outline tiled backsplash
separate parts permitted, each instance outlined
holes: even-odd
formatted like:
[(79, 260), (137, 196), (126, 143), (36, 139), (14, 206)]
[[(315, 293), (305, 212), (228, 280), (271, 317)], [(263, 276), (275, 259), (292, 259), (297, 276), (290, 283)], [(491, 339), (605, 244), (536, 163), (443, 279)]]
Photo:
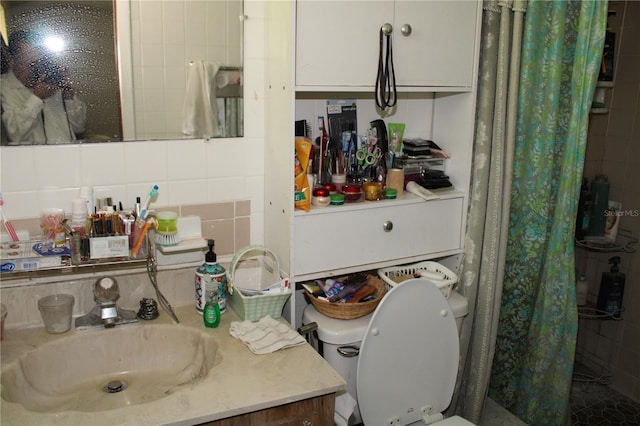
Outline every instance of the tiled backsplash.
[[(139, 303), (142, 298), (152, 298), (157, 301), (157, 297), (146, 272), (125, 273), (121, 274), (117, 272), (103, 272), (94, 274), (85, 274), (80, 278), (72, 278), (56, 282), (40, 282), (29, 285), (5, 288), (0, 289), (2, 303), (7, 306), (8, 314), (4, 324), (7, 329), (22, 327), (42, 327), (43, 323), (37, 305), (37, 301), (44, 296), (63, 293), (74, 295), (75, 300), (73, 311), (74, 318), (88, 313), (95, 305), (93, 297), (93, 285), (97, 279), (106, 276), (114, 277), (118, 284), (121, 295), (117, 306), (138, 312), (140, 306)], [(159, 272), (157, 279), (159, 288), (172, 307), (184, 306), (191, 304), (195, 307), (195, 289), (194, 285), (195, 267), (191, 266), (175, 269), (166, 269)], [(162, 310), (159, 306), (160, 315), (168, 315)]]

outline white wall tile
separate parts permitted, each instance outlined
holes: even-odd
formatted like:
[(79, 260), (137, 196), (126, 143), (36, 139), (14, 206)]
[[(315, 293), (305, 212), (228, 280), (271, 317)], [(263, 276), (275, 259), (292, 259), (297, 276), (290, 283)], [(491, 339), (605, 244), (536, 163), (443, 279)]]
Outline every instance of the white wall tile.
[[(80, 162), (79, 145), (66, 145), (62, 146), (43, 146), (34, 150), (35, 179), (34, 181), (36, 189), (47, 186), (79, 186), (81, 181), (80, 178)], [(101, 161), (97, 157), (94, 161)]]
[(207, 183), (206, 179), (191, 179), (187, 180), (169, 180), (166, 185), (169, 189), (169, 205), (184, 204), (192, 204), (201, 203), (207, 201)]
[(208, 201), (213, 202), (231, 201), (241, 199), (246, 196), (245, 187), (245, 178), (237, 176), (235, 177), (228, 177), (224, 178), (208, 179), (207, 192), (207, 197)]
[(123, 160), (125, 156), (124, 144), (85, 144), (80, 146), (80, 172), (81, 176), (77, 186), (86, 185), (91, 185), (98, 182), (102, 184), (118, 184), (122, 185), (126, 183), (125, 165)]
[(2, 159), (2, 168), (0, 171), (0, 182), (4, 188), (4, 183), (9, 182), (13, 183), (11, 189), (14, 191), (20, 191), (32, 189), (37, 187), (36, 169), (35, 162), (35, 148), (30, 146), (18, 147), (1, 151), (0, 156)]

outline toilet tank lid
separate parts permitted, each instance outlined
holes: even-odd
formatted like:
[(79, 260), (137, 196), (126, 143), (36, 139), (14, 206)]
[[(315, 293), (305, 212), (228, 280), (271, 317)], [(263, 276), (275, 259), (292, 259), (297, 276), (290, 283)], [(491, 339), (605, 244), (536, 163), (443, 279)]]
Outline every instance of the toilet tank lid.
[(307, 305), (304, 310), (302, 323), (306, 325), (312, 322), (316, 322), (318, 326), (317, 332), (319, 340), (326, 344), (343, 345), (359, 343), (362, 341), (364, 334), (373, 314), (373, 313), (367, 315), (356, 319), (348, 320), (336, 319), (328, 317), (320, 313), (311, 305)]

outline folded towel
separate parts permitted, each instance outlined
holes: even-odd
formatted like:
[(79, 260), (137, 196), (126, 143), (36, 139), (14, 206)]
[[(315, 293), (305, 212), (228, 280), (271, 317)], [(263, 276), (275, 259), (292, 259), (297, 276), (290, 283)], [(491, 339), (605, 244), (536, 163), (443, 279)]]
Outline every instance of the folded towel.
[(254, 354), (265, 354), (277, 351), (277, 350), (299, 345), (307, 342), (301, 335), (287, 325), (274, 319), (269, 316), (266, 316), (256, 322), (252, 322), (247, 320), (241, 322), (235, 321), (230, 324), (230, 335), (242, 341)]

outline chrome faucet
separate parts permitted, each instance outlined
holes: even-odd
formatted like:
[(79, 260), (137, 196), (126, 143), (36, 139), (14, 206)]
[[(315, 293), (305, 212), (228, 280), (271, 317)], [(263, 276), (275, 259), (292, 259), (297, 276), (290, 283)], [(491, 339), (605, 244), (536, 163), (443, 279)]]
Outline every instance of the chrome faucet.
[(94, 285), (93, 292), (96, 305), (90, 312), (83, 316), (76, 318), (75, 323), (76, 329), (86, 328), (101, 327), (110, 328), (116, 325), (137, 322), (138, 320), (135, 312), (118, 307), (116, 303), (120, 296), (118, 284), (114, 278), (106, 277), (97, 280)]

